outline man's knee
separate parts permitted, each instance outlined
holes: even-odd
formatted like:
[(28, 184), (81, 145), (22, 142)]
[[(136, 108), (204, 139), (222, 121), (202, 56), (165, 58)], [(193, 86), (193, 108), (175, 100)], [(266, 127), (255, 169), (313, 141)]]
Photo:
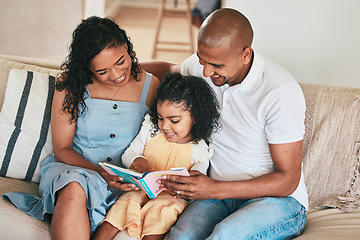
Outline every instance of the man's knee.
[(171, 228), (168, 240), (193, 240), (198, 239), (195, 233), (197, 232), (193, 232), (193, 228), (185, 229), (183, 230), (178, 228), (176, 225)]

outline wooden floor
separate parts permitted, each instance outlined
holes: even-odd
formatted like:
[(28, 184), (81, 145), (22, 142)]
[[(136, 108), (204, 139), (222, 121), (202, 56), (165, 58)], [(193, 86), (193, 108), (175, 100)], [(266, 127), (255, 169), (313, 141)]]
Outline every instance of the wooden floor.
[[(153, 45), (155, 40), (155, 36), (157, 21), (158, 10), (149, 8), (136, 8), (122, 7), (113, 17), (120, 27), (126, 30), (133, 43), (135, 51), (140, 62), (154, 60), (152, 57)], [(160, 40), (165, 41), (173, 41), (188, 42), (190, 41), (187, 21), (183, 18), (176, 17), (172, 18), (166, 17), (163, 23), (160, 33)], [(188, 46), (175, 46), (169, 45), (164, 47), (176, 48), (176, 51), (163, 51), (165, 50), (158, 51), (155, 60), (161, 60), (176, 63), (180, 63), (185, 59), (192, 54)], [(197, 29), (193, 27), (194, 49), (196, 52), (196, 46)]]

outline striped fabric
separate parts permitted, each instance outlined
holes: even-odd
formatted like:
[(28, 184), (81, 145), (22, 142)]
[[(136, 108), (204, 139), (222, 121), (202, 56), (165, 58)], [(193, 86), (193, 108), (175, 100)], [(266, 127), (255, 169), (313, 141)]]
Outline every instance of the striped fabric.
[(55, 87), (55, 77), (47, 74), (17, 69), (12, 69), (9, 74), (9, 78), (6, 90), (4, 103), (0, 115), (0, 176), (4, 176), (27, 180), (35, 182), (39, 182), (40, 178), (40, 164), (42, 160), (52, 153), (52, 142), (50, 128), (51, 105)]

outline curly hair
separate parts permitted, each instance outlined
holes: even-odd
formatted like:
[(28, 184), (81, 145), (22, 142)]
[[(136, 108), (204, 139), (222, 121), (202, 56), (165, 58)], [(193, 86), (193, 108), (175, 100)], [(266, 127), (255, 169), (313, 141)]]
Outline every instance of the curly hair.
[(91, 60), (100, 53), (103, 49), (126, 44), (128, 53), (131, 59), (132, 64), (131, 69), (131, 74), (137, 82), (138, 80), (138, 75), (141, 71), (133, 46), (130, 39), (127, 35), (125, 30), (121, 29), (114, 21), (108, 18), (104, 18), (93, 16), (82, 21), (73, 32), (72, 37), (72, 42), (69, 48), (69, 53), (61, 67), (63, 71), (58, 78), (56, 85), (56, 89), (59, 91), (66, 90), (65, 98), (62, 107), (62, 111), (71, 114), (71, 122), (76, 122), (79, 115), (85, 112), (86, 108), (85, 99), (89, 96), (86, 93), (86, 85), (93, 83), (91, 77), (93, 74), (90, 69)]
[(174, 103), (181, 104), (185, 111), (189, 110), (190, 114), (193, 118), (195, 123), (192, 127), (191, 132), (194, 142), (198, 142), (202, 139), (209, 143), (211, 135), (214, 131), (220, 130), (221, 126), (219, 122), (220, 115), (219, 106), (216, 96), (213, 90), (204, 79), (194, 76), (185, 76), (179, 73), (167, 73), (158, 88), (156, 97), (150, 111), (151, 120), (154, 126), (156, 132), (159, 130), (158, 122), (159, 118), (157, 112), (157, 103), (167, 101)]

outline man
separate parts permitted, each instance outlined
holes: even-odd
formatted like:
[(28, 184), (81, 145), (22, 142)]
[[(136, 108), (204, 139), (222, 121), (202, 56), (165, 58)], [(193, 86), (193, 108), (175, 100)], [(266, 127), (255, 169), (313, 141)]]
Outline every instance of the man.
[(279, 66), (264, 58), (251, 48), (253, 37), (253, 31), (248, 19), (236, 10), (222, 8), (212, 13), (204, 22), (199, 30), (197, 52), (181, 64), (181, 73), (205, 77), (216, 92), (221, 107), (222, 119), (222, 130), (213, 135), (214, 155), (210, 162), (209, 177), (197, 172), (190, 172), (191, 177), (168, 176), (162, 181), (163, 185), (181, 198), (193, 200), (170, 231), (169, 239), (283, 239), (300, 234), (305, 225), (308, 200), (302, 173), (302, 142), (304, 131), (305, 103), (301, 88), (289, 73)]

